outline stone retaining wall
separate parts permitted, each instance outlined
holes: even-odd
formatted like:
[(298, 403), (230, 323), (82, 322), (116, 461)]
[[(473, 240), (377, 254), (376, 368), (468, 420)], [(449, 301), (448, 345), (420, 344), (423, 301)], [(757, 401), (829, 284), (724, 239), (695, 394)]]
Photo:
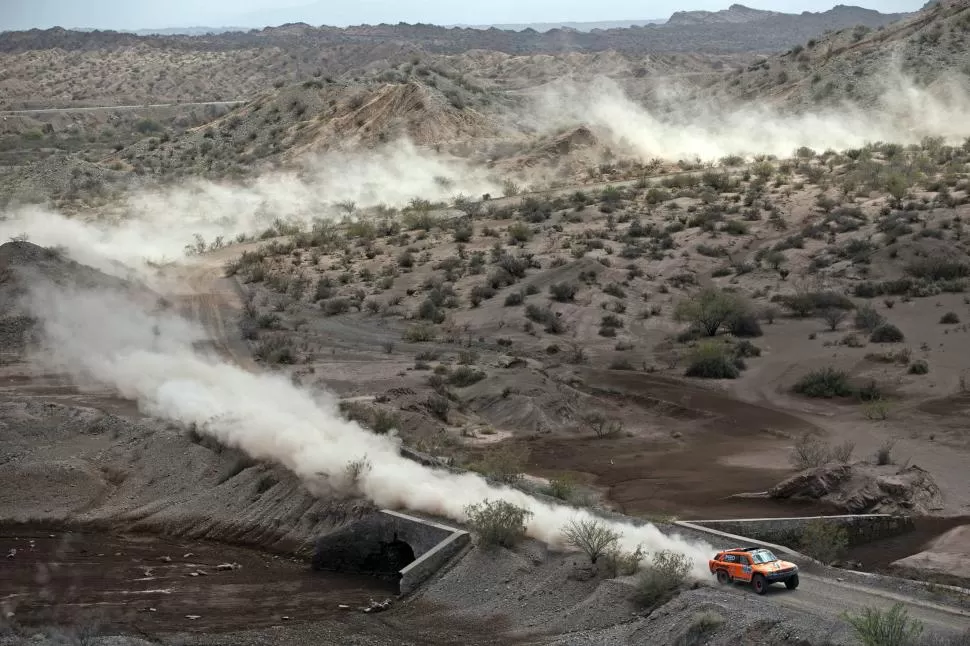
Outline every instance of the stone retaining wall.
[(878, 539), (900, 535), (913, 529), (913, 522), (908, 516), (896, 516), (885, 514), (869, 514), (865, 515), (852, 515), (809, 517), (714, 520), (690, 521), (693, 524), (728, 533), (787, 546), (795, 549), (799, 548), (803, 531), (810, 522), (820, 520), (836, 524), (844, 528), (847, 532), (850, 545), (860, 545)]

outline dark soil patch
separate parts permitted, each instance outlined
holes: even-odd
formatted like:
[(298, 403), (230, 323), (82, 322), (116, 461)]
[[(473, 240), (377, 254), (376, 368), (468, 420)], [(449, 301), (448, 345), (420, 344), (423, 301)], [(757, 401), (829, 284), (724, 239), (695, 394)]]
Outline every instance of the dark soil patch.
[[(0, 549), (4, 570), (0, 582), (0, 610), (20, 625), (50, 625), (95, 626), (100, 629), (115, 628), (142, 634), (181, 632), (224, 632), (347, 616), (373, 600), (396, 597), (396, 585), (368, 577), (315, 572), (302, 561), (214, 543), (136, 535), (57, 531), (40, 528), (6, 528), (0, 532)], [(240, 568), (220, 570), (219, 564), (239, 564)]]

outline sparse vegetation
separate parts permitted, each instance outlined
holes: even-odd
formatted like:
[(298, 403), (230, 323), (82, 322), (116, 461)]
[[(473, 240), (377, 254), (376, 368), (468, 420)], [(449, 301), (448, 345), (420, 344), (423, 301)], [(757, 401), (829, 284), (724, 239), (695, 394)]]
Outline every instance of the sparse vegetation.
[(691, 564), (689, 559), (686, 555), (666, 550), (655, 552), (651, 563), (643, 569), (636, 584), (635, 599), (640, 606), (646, 608), (654, 608), (664, 604), (675, 596), (684, 582), (690, 570)]
[(915, 619), (910, 618), (902, 603), (897, 603), (887, 609), (868, 607), (858, 614), (844, 613), (843, 618), (848, 622), (859, 641), (865, 646), (917, 646), (917, 639), (922, 635), (924, 628), (922, 623)]
[(848, 397), (853, 395), (854, 390), (850, 383), (846, 372), (827, 367), (811, 371), (798, 380), (793, 387), (793, 391), (806, 397), (819, 398)]
[(833, 446), (825, 443), (815, 436), (805, 432), (798, 440), (792, 448), (789, 459), (793, 467), (799, 470), (814, 468), (833, 462), (838, 463), (846, 463), (850, 461), (854, 448), (854, 443), (846, 442)]
[(715, 336), (721, 328), (734, 317), (747, 314), (747, 306), (737, 295), (714, 288), (707, 288), (690, 298), (679, 303), (675, 310), (674, 315), (677, 320), (688, 323), (698, 328), (707, 336)]
[(605, 522), (593, 519), (579, 520), (570, 520), (562, 531), (564, 540), (567, 545), (580, 549), (588, 556), (591, 562), (595, 564), (600, 557), (608, 552), (616, 546), (620, 538), (620, 534), (608, 526)]
[(526, 529), (525, 524), (532, 516), (532, 512), (502, 500), (491, 501), (486, 499), (482, 503), (466, 506), (464, 512), (468, 520), (468, 525), (477, 535), (481, 544), (487, 546), (493, 546), (512, 547), (524, 537)]

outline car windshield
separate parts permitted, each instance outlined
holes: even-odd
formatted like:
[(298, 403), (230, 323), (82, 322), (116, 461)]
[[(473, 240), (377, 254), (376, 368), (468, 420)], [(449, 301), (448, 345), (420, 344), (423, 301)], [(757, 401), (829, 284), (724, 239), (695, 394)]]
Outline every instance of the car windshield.
[(778, 560), (775, 556), (771, 551), (767, 550), (759, 550), (752, 553), (751, 555), (754, 563), (758, 564), (772, 562)]

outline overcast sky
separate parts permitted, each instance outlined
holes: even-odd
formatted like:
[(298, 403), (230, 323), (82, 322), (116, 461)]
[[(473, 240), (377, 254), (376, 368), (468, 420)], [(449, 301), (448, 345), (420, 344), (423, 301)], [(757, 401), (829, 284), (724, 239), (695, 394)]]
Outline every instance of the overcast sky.
[[(298, 21), (339, 26), (367, 23), (419, 22), (441, 24), (472, 24), (620, 20), (667, 18), (672, 12), (686, 8), (715, 10), (727, 8), (733, 0), (570, 0), (491, 0), (487, 2), (464, 2), (457, 0), (242, 0), (0, 0), (0, 30), (43, 28), (54, 26), (111, 29), (129, 29), (197, 26), (231, 26), (254, 27)], [(741, 3), (752, 7), (795, 13), (803, 11), (824, 11), (839, 3), (869, 7), (886, 13), (913, 11), (925, 4), (925, 0), (789, 0), (783, 1), (749, 0)]]

